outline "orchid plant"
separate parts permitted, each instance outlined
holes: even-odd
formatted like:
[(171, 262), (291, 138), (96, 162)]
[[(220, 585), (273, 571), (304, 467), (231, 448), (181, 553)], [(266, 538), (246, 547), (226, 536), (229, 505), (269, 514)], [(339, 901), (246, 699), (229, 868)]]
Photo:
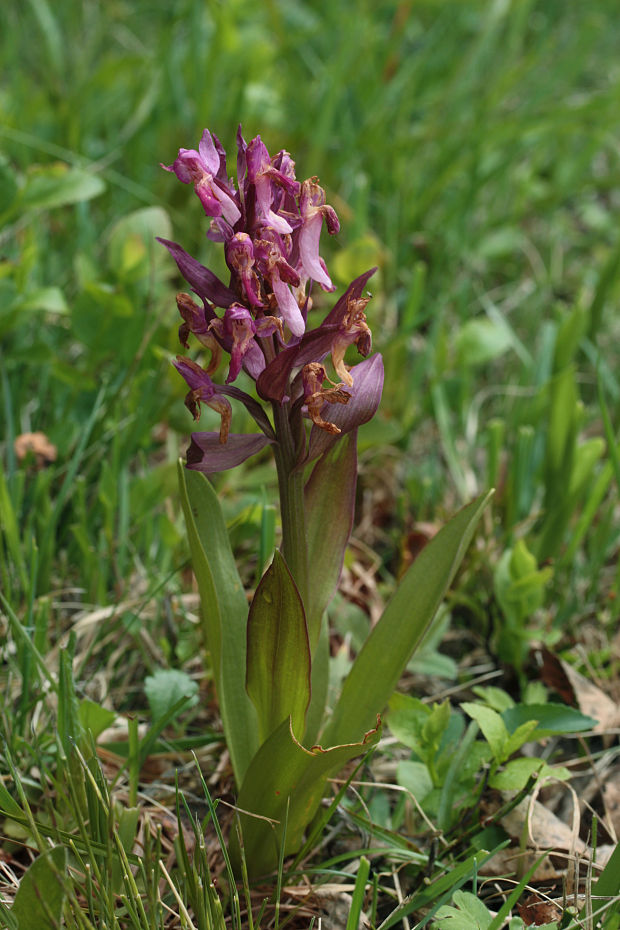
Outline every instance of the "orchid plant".
[[(292, 157), (284, 149), (272, 158), (259, 135), (248, 143), (237, 131), (237, 185), (229, 178), (225, 151), (217, 137), (205, 129), (197, 150), (180, 149), (175, 162), (165, 168), (194, 189), (210, 222), (207, 238), (222, 244), (231, 280), (226, 284), (174, 242), (162, 240), (194, 294), (180, 293), (176, 300), (182, 320), (178, 338), (187, 349), (190, 333), (207, 352), (205, 365), (180, 355), (174, 363), (189, 389), (184, 403), (197, 421), (204, 403), (220, 415), (219, 431), (193, 433), (185, 467), (179, 467), (180, 489), (195, 573), (199, 585), (204, 636), (237, 788), (245, 857), (250, 874), (257, 877), (276, 867), (280, 854), (296, 853), (325, 793), (326, 781), (352, 759), (369, 751), (380, 738), (380, 717), (410, 657), (427, 630), (463, 556), (487, 497), (478, 499), (456, 515), (415, 560), (356, 659), (331, 714), (326, 713), (329, 654), (326, 609), (336, 589), (353, 523), (357, 474), (357, 429), (374, 416), (381, 398), (384, 374), (381, 354), (371, 355), (372, 338), (365, 312), (371, 296), (365, 290), (374, 268), (355, 278), (318, 325), (314, 325), (316, 288), (331, 294), (335, 288), (318, 248), (323, 224), (331, 236), (339, 232), (339, 221), (316, 177), (298, 182)], [(236, 466), (268, 446), (273, 451), (278, 477), (282, 539), (248, 607), (217, 496), (207, 476)], [(232, 400), (243, 404), (259, 429), (250, 435), (232, 432)], [(230, 359), (224, 385), (212, 382), (224, 354)], [(243, 369), (256, 386), (252, 395), (234, 384)], [(344, 355), (352, 345), (363, 360), (349, 367)]]

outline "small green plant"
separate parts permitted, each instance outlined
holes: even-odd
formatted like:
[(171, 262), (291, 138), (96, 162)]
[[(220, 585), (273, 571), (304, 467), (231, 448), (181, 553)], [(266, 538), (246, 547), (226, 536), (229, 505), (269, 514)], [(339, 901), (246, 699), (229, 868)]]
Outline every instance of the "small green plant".
[[(200, 307), (189, 294), (178, 294), (177, 302), (183, 321), (178, 335), (185, 346), (191, 332), (212, 355), (206, 370), (190, 358), (178, 357), (175, 364), (189, 386), (186, 405), (197, 420), (202, 402), (221, 416), (219, 432), (193, 433), (185, 471), (179, 470), (181, 495), (195, 571), (201, 595), (205, 642), (209, 650), (224, 729), (237, 784), (245, 854), (251, 876), (273, 870), (282, 854), (296, 852), (323, 796), (327, 779), (351, 759), (368, 751), (379, 738), (379, 717), (412, 653), (426, 632), (464, 554), (487, 497), (468, 505), (429, 545), (409, 571), (355, 660), (329, 719), (324, 719), (328, 670), (325, 610), (337, 585), (353, 521), (357, 468), (357, 428), (374, 416), (384, 383), (381, 355), (375, 355), (350, 368), (343, 359), (350, 345), (368, 357), (371, 347), (364, 289), (374, 269), (357, 277), (316, 329), (309, 326), (312, 301), (306, 285), (328, 292), (335, 290), (319, 252), (319, 238), (324, 219), (331, 234), (337, 232), (339, 223), (315, 177), (299, 184), (290, 155), (283, 150), (272, 159), (258, 136), (248, 144), (238, 132), (238, 189), (229, 181), (224, 151), (218, 139), (205, 130), (198, 151), (181, 149), (175, 162), (167, 168), (185, 183), (192, 183), (207, 216), (213, 217), (209, 235), (223, 244), (231, 278), (228, 286), (175, 243), (163, 241), (204, 306)], [(282, 542), (256, 589), (249, 612), (216, 494), (204, 475), (231, 468), (267, 447), (274, 452), (279, 485)], [(230, 397), (242, 403), (261, 431), (253, 434), (232, 434)], [(225, 385), (211, 381), (223, 350), (231, 356)], [(232, 384), (243, 370), (256, 382), (257, 399)], [(329, 353), (338, 382), (329, 381), (324, 361)]]

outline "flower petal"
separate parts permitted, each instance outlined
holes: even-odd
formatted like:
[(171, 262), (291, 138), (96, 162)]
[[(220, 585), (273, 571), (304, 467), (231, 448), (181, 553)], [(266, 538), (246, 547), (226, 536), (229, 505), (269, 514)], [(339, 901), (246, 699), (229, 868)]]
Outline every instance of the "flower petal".
[(205, 127), (199, 146), (199, 153), (205, 170), (209, 172), (212, 176), (216, 176), (220, 168), (220, 158), (210, 133)]
[(220, 444), (219, 433), (215, 432), (192, 433), (190, 446), (187, 451), (187, 465), (188, 469), (200, 471), (208, 474), (226, 470), (234, 467), (260, 451), (267, 445), (275, 443), (263, 434), (229, 434), (226, 444)]
[(291, 292), (289, 286), (282, 281), (276, 268), (272, 278), (272, 287), (283, 319), (293, 335), (298, 337), (304, 334), (305, 328), (305, 322), (303, 316), (295, 298)]

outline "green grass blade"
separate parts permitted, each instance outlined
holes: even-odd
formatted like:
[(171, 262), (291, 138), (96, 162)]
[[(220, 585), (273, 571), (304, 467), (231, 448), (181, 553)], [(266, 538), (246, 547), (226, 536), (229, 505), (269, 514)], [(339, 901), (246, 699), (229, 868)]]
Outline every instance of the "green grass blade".
[(355, 885), (352, 897), (351, 908), (348, 916), (345, 930), (357, 930), (364, 901), (366, 885), (368, 878), (370, 866), (369, 860), (365, 856), (361, 856), (360, 862), (356, 878)]

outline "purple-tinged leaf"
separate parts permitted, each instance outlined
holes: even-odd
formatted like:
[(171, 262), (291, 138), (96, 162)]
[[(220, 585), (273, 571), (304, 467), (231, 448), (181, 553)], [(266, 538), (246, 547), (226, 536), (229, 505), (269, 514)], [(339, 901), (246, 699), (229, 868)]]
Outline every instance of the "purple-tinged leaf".
[(174, 259), (182, 275), (200, 297), (224, 309), (237, 300), (236, 295), (212, 272), (192, 257), (178, 244), (157, 236), (157, 240), (167, 248)]
[[(328, 419), (345, 434), (370, 420), (374, 415), (379, 405), (383, 388), (384, 372), (382, 355), (376, 354), (352, 368), (353, 386), (347, 389), (352, 396), (346, 405), (330, 405)], [(312, 461), (327, 451), (339, 440), (339, 436), (313, 425), (310, 435), (308, 453), (304, 460), (304, 465)]]
[(357, 432), (353, 430), (338, 442), (318, 460), (304, 488), (304, 497), (309, 575), (307, 617), (309, 637), (313, 654), (318, 642), (323, 614), (337, 587), (343, 564), (345, 552), (352, 528), (354, 515), (357, 477)]
[(229, 396), (239, 401), (244, 405), (259, 427), (265, 434), (268, 439), (275, 441), (276, 437), (273, 428), (263, 407), (253, 398), (245, 392), (233, 385), (218, 385), (218, 389), (219, 393)]
[(229, 434), (226, 443), (220, 443), (219, 433), (213, 432), (192, 433), (190, 446), (187, 452), (187, 468), (207, 474), (223, 471), (235, 467), (253, 455), (262, 450), (265, 446), (274, 442), (262, 434)]
[(292, 576), (282, 555), (276, 550), (272, 563), (259, 583), (250, 607), (247, 629), (247, 653), (246, 690), (257, 711), (259, 744), (263, 743), (281, 722), (290, 718), (293, 733), (301, 741), (305, 728), (305, 717), (310, 698), (311, 655), (303, 603)]

